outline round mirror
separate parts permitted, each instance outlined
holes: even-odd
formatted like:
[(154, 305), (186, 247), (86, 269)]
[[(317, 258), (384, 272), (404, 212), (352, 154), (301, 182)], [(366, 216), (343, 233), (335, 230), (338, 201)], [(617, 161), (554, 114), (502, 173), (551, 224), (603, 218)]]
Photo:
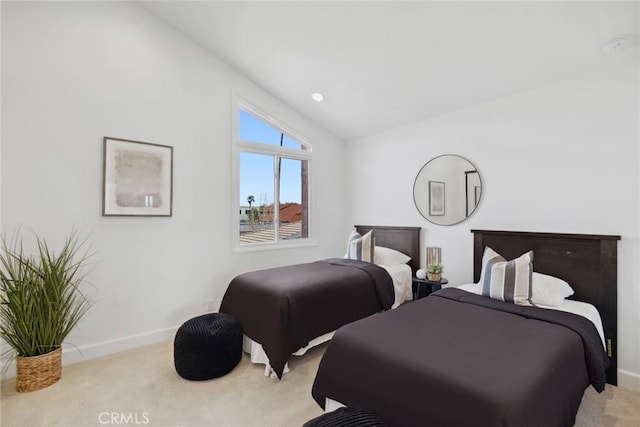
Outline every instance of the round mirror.
[(434, 224), (443, 225), (452, 225), (463, 221), (475, 211), (480, 201), (482, 193), (482, 184), (477, 168), (469, 161), (461, 156), (446, 154), (432, 159), (423, 166), (416, 177), (414, 185), (414, 201), (417, 208), (423, 217)]

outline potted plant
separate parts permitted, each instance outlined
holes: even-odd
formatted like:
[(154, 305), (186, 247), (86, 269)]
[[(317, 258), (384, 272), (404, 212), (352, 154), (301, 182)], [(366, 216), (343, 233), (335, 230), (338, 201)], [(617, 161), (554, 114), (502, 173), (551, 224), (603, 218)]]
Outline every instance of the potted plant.
[(79, 241), (74, 230), (66, 239), (61, 251), (56, 254), (50, 249), (45, 240), (37, 236), (37, 255), (28, 255), (24, 252), (21, 238), (16, 237), (9, 242), (3, 238), (0, 250), (0, 336), (11, 348), (3, 354), (4, 358), (16, 357), (16, 387), (19, 392), (34, 391), (48, 386), (59, 380), (61, 376), (62, 343), (71, 331), (90, 308), (91, 304), (80, 289), (85, 277), (82, 268), (88, 257), (87, 251), (81, 251), (85, 241)]
[(429, 281), (436, 282), (440, 282), (441, 280), (443, 269), (443, 264), (439, 263), (435, 263), (433, 264), (429, 264), (427, 267), (427, 277)]

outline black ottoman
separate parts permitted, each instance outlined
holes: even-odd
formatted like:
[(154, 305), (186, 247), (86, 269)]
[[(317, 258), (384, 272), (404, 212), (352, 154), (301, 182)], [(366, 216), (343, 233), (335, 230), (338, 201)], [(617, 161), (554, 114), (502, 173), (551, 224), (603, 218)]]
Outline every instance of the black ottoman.
[(366, 410), (362, 409), (346, 407), (342, 407), (334, 411), (326, 413), (318, 417), (312, 419), (306, 422), (302, 427), (387, 427), (375, 414)]
[(174, 362), (177, 373), (182, 377), (189, 380), (206, 380), (222, 376), (232, 371), (239, 362), (242, 355), (243, 333), (242, 324), (230, 315), (223, 313), (213, 313), (199, 316), (186, 321), (177, 331), (174, 342)]

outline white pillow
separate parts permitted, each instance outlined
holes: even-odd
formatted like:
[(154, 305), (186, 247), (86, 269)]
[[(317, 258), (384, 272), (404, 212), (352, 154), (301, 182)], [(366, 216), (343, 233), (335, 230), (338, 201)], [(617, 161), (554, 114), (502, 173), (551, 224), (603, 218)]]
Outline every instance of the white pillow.
[(350, 234), (347, 240), (347, 249), (345, 254), (343, 258), (347, 259), (349, 256), (349, 246), (352, 239), (362, 236), (354, 229), (353, 228), (350, 232)]
[(472, 283), (468, 284), (463, 284), (456, 287), (458, 288), (465, 291), (476, 294), (481, 295), (481, 292), (479, 288), (479, 284), (477, 283)]
[(554, 307), (561, 307), (563, 303), (564, 299), (574, 294), (574, 292), (570, 285), (565, 281), (556, 277), (534, 272), (532, 277), (533, 283), (533, 287), (532, 302), (536, 305), (544, 305)]
[[(556, 277), (534, 272), (532, 275), (532, 301), (534, 305), (553, 307), (557, 308), (562, 306), (565, 299), (575, 293), (570, 285), (565, 281)], [(479, 282), (471, 284), (465, 284), (457, 287), (461, 289), (476, 294), (482, 295)]]
[(399, 251), (390, 248), (379, 246), (375, 246), (374, 251), (374, 260), (375, 264), (390, 266), (405, 264), (411, 260), (411, 258), (405, 254)]

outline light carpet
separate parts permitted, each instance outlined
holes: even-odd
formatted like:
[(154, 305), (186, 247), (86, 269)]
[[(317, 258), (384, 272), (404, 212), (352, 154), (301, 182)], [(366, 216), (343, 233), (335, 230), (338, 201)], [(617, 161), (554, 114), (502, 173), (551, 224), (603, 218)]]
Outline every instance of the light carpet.
[[(16, 393), (14, 378), (2, 382), (0, 422), (2, 426), (90, 426), (113, 425), (184, 426), (298, 426), (323, 413), (311, 396), (311, 389), (316, 371), (327, 344), (321, 345), (290, 361), (291, 372), (280, 381), (263, 376), (263, 365), (252, 365), (245, 354), (241, 362), (230, 374), (214, 380), (199, 382), (187, 381), (178, 376), (173, 366), (173, 342), (166, 342), (63, 367), (63, 379), (48, 388), (30, 393)], [(608, 385), (603, 394), (598, 394), (590, 387), (585, 393), (577, 418), (576, 426), (587, 427), (605, 426), (640, 427), (640, 394)]]

